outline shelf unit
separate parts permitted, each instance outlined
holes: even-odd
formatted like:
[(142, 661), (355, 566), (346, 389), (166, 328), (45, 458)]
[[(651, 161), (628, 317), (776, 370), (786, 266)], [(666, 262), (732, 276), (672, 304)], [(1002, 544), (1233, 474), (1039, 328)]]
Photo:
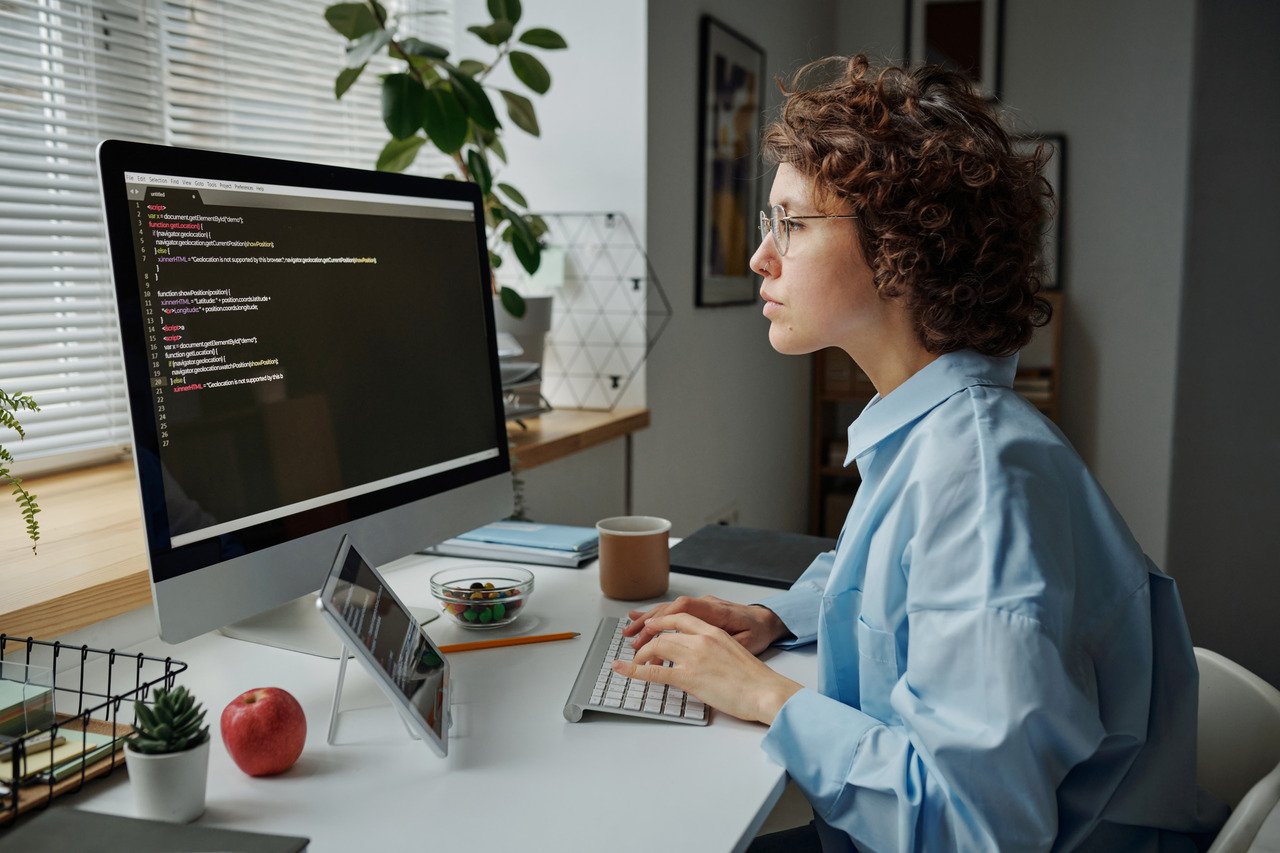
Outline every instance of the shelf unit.
[[(860, 481), (856, 466), (842, 467), (847, 448), (847, 427), (876, 393), (874, 386), (857, 365), (841, 349), (829, 348), (815, 353), (813, 358), (810, 465), (809, 528), (813, 535), (837, 537)], [(1057, 422), (1060, 414), (1060, 377), (1063, 298), (1060, 292), (1042, 293), (1054, 309), (1050, 324), (1036, 330), (1031, 342), (1021, 352), (1014, 387), (1052, 421)]]

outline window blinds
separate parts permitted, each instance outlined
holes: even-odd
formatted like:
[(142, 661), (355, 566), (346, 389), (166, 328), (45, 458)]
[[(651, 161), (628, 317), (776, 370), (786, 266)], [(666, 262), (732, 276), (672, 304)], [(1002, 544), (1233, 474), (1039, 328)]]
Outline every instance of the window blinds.
[[(29, 436), (19, 444), (11, 431), (0, 431), (0, 440), (29, 472), (31, 460), (54, 455), (53, 462), (82, 460), (84, 451), (116, 452), (130, 441), (106, 243), (102, 225), (94, 152), (101, 138), (132, 139), (371, 169), (388, 137), (380, 119), (379, 75), (396, 65), (385, 55), (369, 63), (360, 81), (337, 102), (332, 85), (342, 61), (342, 39), (325, 23), (323, 0), (273, 0), (269, 5), (249, 0), (0, 0), (0, 389), (33, 394), (43, 411), (21, 416)], [(452, 0), (407, 0), (389, 7), (401, 15), (403, 32), (448, 48), (453, 44)], [(444, 156), (426, 146), (410, 171), (436, 176), (450, 170)]]

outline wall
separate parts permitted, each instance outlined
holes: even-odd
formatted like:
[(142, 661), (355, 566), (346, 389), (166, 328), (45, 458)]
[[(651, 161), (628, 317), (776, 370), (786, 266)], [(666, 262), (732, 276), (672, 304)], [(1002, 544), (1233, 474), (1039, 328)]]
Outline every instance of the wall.
[[(698, 51), (700, 14), (708, 13), (764, 48), (769, 79), (832, 50), (835, 3), (830, 0), (778, 3), (755, 0), (708, 0), (698, 3), (650, 0), (648, 9), (650, 118), (648, 126), (648, 243), (651, 259), (676, 310), (671, 323), (649, 360), (648, 398), (654, 414), (652, 428), (636, 435), (635, 509), (671, 517), (676, 535), (687, 534), (719, 514), (736, 515), (738, 524), (803, 532), (806, 524), (810, 359), (780, 356), (769, 346), (760, 304), (695, 309)], [(781, 101), (776, 87), (768, 83), (766, 105), (773, 111)], [(772, 175), (761, 173), (766, 190)]]
[[(527, 0), (516, 32), (535, 26), (551, 27), (567, 39), (567, 51), (529, 50), (547, 66), (553, 80), (546, 96), (531, 95), (542, 133), (537, 139), (511, 126), (503, 141), (510, 161), (502, 177), (521, 190), (537, 211), (622, 211), (638, 235), (645, 234), (646, 210), (645, 194), (647, 99), (645, 73), (647, 51), (645, 5), (619, 0)], [(530, 518), (552, 522), (583, 524), (623, 511), (624, 442), (617, 441), (524, 473), (526, 509)], [(490, 21), (485, 0), (458, 0), (455, 13), (456, 45), (461, 54), (489, 62), (495, 50), (467, 31), (465, 27)], [(506, 65), (493, 73), (487, 83), (528, 94)], [(646, 382), (643, 372), (633, 381), (634, 391), (622, 400), (624, 405), (643, 405)], [(505, 119), (505, 107), (495, 104), (500, 119)]]
[[(1009, 121), (1020, 132), (1063, 133), (1067, 140), (1065, 210), (1066, 220), (1062, 427), (1123, 514), (1140, 543), (1158, 564), (1166, 563), (1175, 368), (1184, 228), (1194, 0), (1134, 0), (1130, 2), (1018, 0), (1005, 3), (1002, 102)], [(840, 51), (902, 57), (906, 5), (859, 0), (840, 5), (838, 45)]]
[(1280, 221), (1275, 195), (1280, 185), (1280, 165), (1273, 146), (1280, 129), (1280, 60), (1271, 43), (1280, 28), (1280, 6), (1263, 0), (1227, 4), (1201, 1), (1198, 8), (1186, 252), (1186, 278), (1181, 312), (1168, 565), (1178, 579), (1195, 643), (1225, 654), (1280, 687), (1280, 624), (1275, 617), (1275, 602), (1280, 601), (1280, 425), (1280, 401), (1271, 372), (1280, 359), (1275, 323), (1280, 314), (1280, 292), (1274, 248)]

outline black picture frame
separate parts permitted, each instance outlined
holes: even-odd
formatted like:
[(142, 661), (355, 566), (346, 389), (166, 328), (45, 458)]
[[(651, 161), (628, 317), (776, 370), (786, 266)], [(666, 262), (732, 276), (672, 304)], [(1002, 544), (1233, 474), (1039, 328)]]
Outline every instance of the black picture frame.
[(765, 54), (763, 48), (709, 15), (702, 16), (700, 23), (696, 284), (696, 307), (754, 304), (759, 281), (748, 265), (757, 243), (753, 238), (758, 226), (761, 191), (759, 151), (764, 98)]
[(984, 98), (994, 100), (999, 99), (1002, 64), (1003, 0), (907, 0), (904, 56), (908, 65), (934, 64), (943, 66), (967, 75)]
[(1054, 191), (1054, 205), (1041, 237), (1040, 255), (1044, 269), (1042, 286), (1047, 290), (1062, 290), (1065, 267), (1064, 260), (1066, 208), (1065, 194), (1067, 145), (1065, 135), (1058, 133), (1039, 134), (1014, 136), (1011, 141), (1015, 151), (1025, 156), (1033, 154), (1042, 143), (1048, 147), (1050, 155), (1043, 168), (1042, 174)]

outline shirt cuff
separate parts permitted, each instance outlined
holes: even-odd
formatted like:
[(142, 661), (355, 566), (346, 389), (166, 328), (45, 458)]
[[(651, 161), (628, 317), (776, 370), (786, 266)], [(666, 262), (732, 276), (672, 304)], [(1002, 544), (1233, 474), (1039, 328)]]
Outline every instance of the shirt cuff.
[(780, 619), (794, 638), (775, 641), (773, 645), (785, 649), (816, 642), (818, 616), (822, 591), (814, 586), (810, 589), (808, 584), (799, 584), (792, 589), (753, 603), (768, 608)]
[(761, 743), (766, 754), (785, 769), (811, 802), (820, 816), (827, 816), (846, 785), (855, 754), (864, 734), (883, 723), (861, 711), (809, 688), (803, 688), (791, 696), (779, 711)]

